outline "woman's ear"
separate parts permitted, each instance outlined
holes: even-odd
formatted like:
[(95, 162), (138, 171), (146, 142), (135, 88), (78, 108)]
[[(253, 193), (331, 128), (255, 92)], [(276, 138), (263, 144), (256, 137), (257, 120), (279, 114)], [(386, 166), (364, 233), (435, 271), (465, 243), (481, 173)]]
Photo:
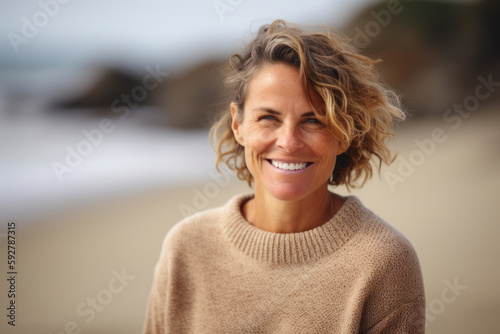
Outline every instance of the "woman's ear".
[(346, 152), (349, 147), (349, 145), (347, 143), (343, 142), (339, 142), (339, 145), (337, 149), (337, 156), (342, 154)]
[(243, 146), (244, 146), (244, 138), (242, 128), (242, 126), (238, 120), (238, 106), (235, 102), (231, 102), (231, 111), (232, 123), (231, 127), (235, 138), (238, 143)]

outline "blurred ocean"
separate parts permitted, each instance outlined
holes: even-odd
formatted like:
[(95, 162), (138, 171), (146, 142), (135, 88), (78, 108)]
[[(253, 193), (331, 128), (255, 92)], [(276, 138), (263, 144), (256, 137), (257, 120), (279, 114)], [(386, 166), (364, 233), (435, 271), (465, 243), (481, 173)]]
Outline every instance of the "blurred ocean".
[[(0, 214), (2, 219), (21, 219), (27, 223), (42, 215), (83, 202), (94, 201), (114, 195), (160, 187), (172, 187), (208, 179), (210, 171), (214, 170), (214, 154), (208, 143), (208, 133), (207, 129), (186, 131), (145, 125), (143, 121), (155, 111), (150, 108), (137, 108), (127, 119), (112, 118), (109, 128), (113, 130), (107, 133), (101, 132), (98, 124), (102, 118), (85, 116), (85, 111), (46, 111), (42, 106), (44, 102), (32, 97), (16, 103), (15, 110), (9, 107), (10, 102), (3, 97), (0, 113)], [(72, 150), (78, 154), (78, 149), (85, 154), (80, 161), (73, 155), (71, 159), (74, 169), (66, 161)], [(83, 140), (91, 143), (84, 134), (84, 130), (94, 133), (94, 141), (97, 145), (82, 144)], [(53, 166), (56, 161), (68, 167), (59, 170)], [(102, 136), (98, 135), (96, 131), (100, 131)]]

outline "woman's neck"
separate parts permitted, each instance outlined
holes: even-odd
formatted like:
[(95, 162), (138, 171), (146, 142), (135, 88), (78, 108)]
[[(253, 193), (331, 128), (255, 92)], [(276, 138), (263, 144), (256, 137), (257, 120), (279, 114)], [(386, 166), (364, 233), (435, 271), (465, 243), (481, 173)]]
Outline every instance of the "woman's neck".
[(293, 233), (306, 231), (322, 225), (333, 217), (346, 200), (338, 195), (331, 193), (327, 188), (323, 191), (319, 191), (297, 201), (283, 201), (276, 198), (267, 193), (260, 193), (256, 192), (255, 197), (244, 203), (242, 207), (242, 213), (246, 220), (258, 228), (269, 232), (280, 233)]

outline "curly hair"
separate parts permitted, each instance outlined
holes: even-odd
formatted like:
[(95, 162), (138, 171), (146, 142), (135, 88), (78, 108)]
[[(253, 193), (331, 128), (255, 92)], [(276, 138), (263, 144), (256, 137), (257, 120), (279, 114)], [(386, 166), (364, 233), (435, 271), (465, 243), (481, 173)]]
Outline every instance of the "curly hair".
[[(372, 157), (378, 158), (378, 173), (383, 163), (390, 164), (395, 158), (387, 147), (388, 141), (394, 137), (394, 124), (405, 119), (405, 114), (401, 109), (397, 95), (380, 83), (379, 77), (373, 66), (381, 60), (373, 60), (358, 53), (356, 49), (344, 35), (328, 26), (312, 27), (301, 27), (277, 19), (269, 25), (261, 27), (255, 39), (249, 43), (241, 55), (237, 54), (232, 55), (224, 69), (225, 83), (234, 93), (232, 100), (238, 107), (238, 122), (244, 118), (244, 108), (250, 82), (259, 69), (266, 64), (287, 64), (298, 69), (304, 91), (317, 117), (348, 150), (337, 157), (336, 165), (329, 180), (329, 185), (345, 185), (349, 188), (357, 186), (356, 182), (362, 178), (362, 186), (373, 174)], [(211, 128), (210, 137), (217, 155), (216, 166), (218, 171), (221, 163), (225, 163), (229, 168), (235, 171), (239, 179), (244, 180), (251, 186), (253, 177), (245, 165), (244, 147), (237, 143), (231, 128), (231, 119), (230, 108), (223, 110), (219, 118)], [(322, 110), (315, 109), (310, 94), (311, 89), (321, 97), (324, 103)]]

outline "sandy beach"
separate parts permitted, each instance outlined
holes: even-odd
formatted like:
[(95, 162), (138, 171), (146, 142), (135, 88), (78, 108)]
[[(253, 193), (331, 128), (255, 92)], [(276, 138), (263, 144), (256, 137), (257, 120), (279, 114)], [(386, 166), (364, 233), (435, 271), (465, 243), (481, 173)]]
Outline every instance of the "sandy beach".
[[(408, 123), (400, 132), (399, 143), (400, 156), (391, 167), (383, 169), (381, 177), (376, 176), (361, 189), (351, 191), (369, 208), (404, 234), (413, 244), (419, 256), (423, 272), (427, 299), (427, 333), (448, 333), (461, 334), (500, 333), (500, 290), (497, 285), (500, 280), (500, 242), (500, 150), (499, 113), (472, 115), (456, 131), (440, 119)], [(227, 185), (207, 178), (206, 182), (129, 194), (87, 203), (39, 217), (35, 225), (16, 220), (17, 272), (16, 327), (7, 325), (7, 317), (2, 314), (1, 333), (78, 333), (78, 328), (83, 333), (140, 333), (142, 326), (154, 268), (165, 235), (187, 212), (221, 205), (235, 194), (251, 191), (245, 183), (232, 181)], [(3, 278), (0, 287), (3, 313), (6, 313), (8, 282)], [(4, 267), (6, 257), (6, 238), (2, 234), (0, 256)], [(433, 129), (442, 129), (438, 143), (433, 138)], [(0, 233), (6, 233), (6, 222), (2, 222)], [(336, 189), (340, 194), (350, 194), (344, 189)]]

